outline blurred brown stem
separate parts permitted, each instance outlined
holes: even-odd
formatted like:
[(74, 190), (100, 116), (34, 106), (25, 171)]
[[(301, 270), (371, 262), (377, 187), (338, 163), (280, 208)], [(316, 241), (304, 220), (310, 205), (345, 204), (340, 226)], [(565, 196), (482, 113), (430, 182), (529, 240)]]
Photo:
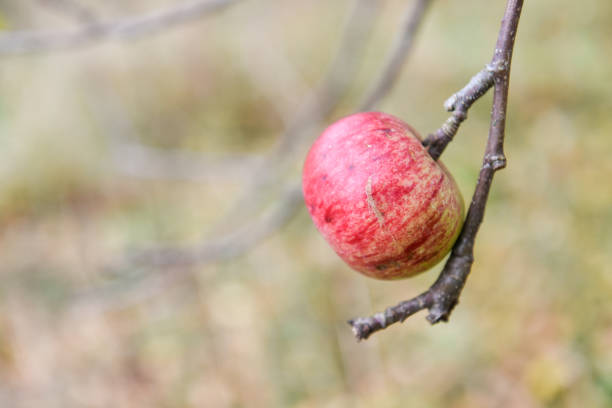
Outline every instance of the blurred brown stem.
[(485, 68), (472, 77), (466, 86), (445, 101), (444, 108), (453, 113), (438, 130), (431, 134), (423, 141), (423, 145), (426, 146), (431, 156), (435, 161), (439, 158), (448, 144), (450, 143), (457, 132), (460, 125), (467, 117), (467, 113), (472, 104), (487, 92), (494, 85), (495, 70), (490, 63)]
[[(200, 244), (195, 247), (179, 247), (157, 246), (138, 251), (134, 251), (108, 269), (114, 270), (126, 268), (142, 270), (129, 280), (120, 278), (114, 283), (85, 291), (76, 295), (76, 299), (94, 302), (113, 294), (122, 292), (158, 274), (160, 270), (166, 271), (171, 267), (185, 268), (194, 264), (201, 264), (225, 260), (242, 254), (287, 223), (303, 204), (301, 193), (301, 183), (297, 182), (280, 194), (275, 200), (275, 204), (269, 213), (255, 217), (240, 228)], [(362, 22), (362, 15), (372, 20), (372, 7), (378, 7), (368, 0), (358, 0), (345, 32), (345, 38), (327, 74), (315, 93), (313, 101), (306, 104), (293, 123), (287, 130), (279, 146), (268, 156), (268, 161), (276, 162), (293, 150), (292, 144), (301, 137), (309, 123), (318, 122), (323, 116), (336, 107), (348, 83), (346, 71), (339, 72), (340, 67), (348, 65), (355, 56), (357, 43), (362, 42), (369, 27)], [(383, 84), (394, 83), (401, 70), (397, 69), (389, 69), (390, 65), (402, 66), (412, 49), (413, 39), (424, 15), (425, 7), (432, 0), (419, 0), (416, 7), (412, 8), (398, 33), (395, 46), (389, 56), (386, 63), (382, 65), (369, 95), (377, 95), (366, 97), (369, 105), (374, 104), (387, 94), (391, 88)], [(254, 206), (252, 194), (248, 206)], [(360, 28), (353, 27), (358, 23)], [(245, 211), (244, 205), (240, 210)], [(180, 275), (175, 272), (173, 276)]]
[[(275, 164), (294, 149), (293, 145), (301, 138), (309, 135), (304, 131), (310, 128), (310, 124), (319, 122), (337, 106), (348, 85), (349, 72), (342, 68), (355, 60), (357, 43), (363, 42), (369, 31), (369, 26), (363, 22), (363, 17), (371, 18), (373, 5), (367, 0), (360, 0), (355, 6), (344, 35), (344, 39), (327, 74), (313, 95), (313, 99), (306, 104), (304, 110), (298, 113), (297, 118), (287, 130), (285, 135), (277, 148), (266, 161)], [(234, 232), (191, 248), (155, 247), (133, 252), (129, 258), (128, 264), (151, 267), (168, 267), (174, 265), (186, 265), (190, 263), (200, 263), (218, 260), (212, 248), (221, 253), (241, 253), (233, 250), (234, 246), (245, 250), (249, 248), (224, 236), (235, 236)], [(432, 0), (419, 0), (416, 7), (411, 10), (399, 33), (396, 44), (405, 43), (409, 46), (396, 46), (376, 77), (375, 85), (369, 95), (376, 95), (375, 99), (367, 96), (370, 104), (375, 103), (387, 93), (391, 88), (380, 85), (394, 82), (400, 71), (396, 69), (389, 69), (390, 64), (401, 66), (412, 48), (414, 34), (424, 16), (424, 7)], [(263, 190), (273, 175), (267, 167), (265, 172), (259, 172), (260, 181), (255, 180), (248, 189), (250, 193), (240, 200), (223, 220), (222, 225), (244, 213), (257, 202), (257, 190)], [(291, 218), (282, 214), (294, 214), (303, 205), (303, 201), (294, 199), (296, 192), (301, 195), (301, 184), (299, 180), (277, 198), (274, 211), (279, 219), (287, 221)], [(266, 226), (265, 218), (259, 217), (245, 224), (251, 226)], [(259, 241), (250, 239), (251, 246)], [(278, 223), (277, 229), (284, 224)]]
[[(428, 309), (429, 313), (427, 319), (433, 324), (447, 320), (457, 303), (472, 266), (474, 242), (480, 225), (483, 219), (488, 196), (495, 172), (505, 167), (506, 163), (503, 148), (511, 61), (515, 37), (524, 0), (508, 0), (493, 57), (487, 68), (475, 76), (464, 89), (456, 94), (447, 101), (447, 110), (460, 110), (455, 128), (448, 133), (454, 135), (459, 123), (465, 119), (465, 113), (471, 104), (494, 85), (493, 104), (489, 134), (482, 165), (474, 194), (461, 232), (439, 277), (429, 289), (416, 297), (389, 308), (383, 312), (364, 318), (357, 318), (349, 321), (358, 340), (366, 339), (373, 333), (383, 329), (394, 323), (403, 321), (408, 317), (421, 310)], [(437, 137), (438, 132), (423, 142), (429, 146), (436, 146), (437, 158), (452, 138), (440, 131), (441, 136)]]
[(363, 101), (359, 106), (359, 111), (364, 111), (372, 109), (383, 97), (387, 95), (400, 76), (401, 70), (407, 60), (407, 56), (413, 48), (414, 40), (422, 22), (428, 7), (432, 2), (432, 0), (418, 0), (413, 8), (409, 8), (406, 13), (405, 20), (400, 33), (397, 37), (390, 53), (379, 76), (365, 96)]

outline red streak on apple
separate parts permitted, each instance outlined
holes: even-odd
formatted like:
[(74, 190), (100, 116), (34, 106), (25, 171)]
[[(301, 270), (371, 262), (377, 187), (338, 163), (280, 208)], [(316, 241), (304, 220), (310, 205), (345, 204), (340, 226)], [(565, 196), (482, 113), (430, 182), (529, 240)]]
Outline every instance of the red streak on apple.
[(303, 169), (303, 193), (308, 210), (317, 228), (340, 257), (354, 269), (370, 277), (381, 279), (398, 279), (412, 276), (428, 269), (440, 261), (450, 250), (460, 231), (463, 219), (464, 206), (461, 194), (454, 180), (442, 163), (434, 161), (422, 145), (420, 137), (414, 129), (396, 117), (378, 112), (357, 113), (339, 120), (326, 129), (310, 148)]

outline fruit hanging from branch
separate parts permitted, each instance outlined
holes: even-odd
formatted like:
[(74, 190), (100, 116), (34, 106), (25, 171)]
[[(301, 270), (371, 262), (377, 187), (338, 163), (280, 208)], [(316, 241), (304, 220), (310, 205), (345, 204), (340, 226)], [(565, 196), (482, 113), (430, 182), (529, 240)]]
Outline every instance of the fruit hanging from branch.
[(387, 280), (410, 277), (428, 269), (440, 261), (450, 250), (461, 229), (464, 207), (462, 196), (454, 180), (442, 163), (433, 160), (423, 146), (417, 132), (407, 124), (394, 116), (377, 112), (367, 112), (352, 115), (339, 120), (326, 129), (310, 148), (303, 169), (303, 194), (309, 212), (317, 228), (340, 257), (354, 269), (370, 277)]

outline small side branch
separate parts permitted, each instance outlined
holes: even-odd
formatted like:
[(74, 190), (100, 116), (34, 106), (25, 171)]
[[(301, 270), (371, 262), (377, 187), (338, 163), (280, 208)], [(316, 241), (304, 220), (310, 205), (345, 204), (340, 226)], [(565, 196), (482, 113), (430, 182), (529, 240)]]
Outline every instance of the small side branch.
[[(76, 308), (88, 303), (114, 304), (109, 297), (123, 297), (140, 298), (143, 290), (149, 294), (150, 287), (147, 283), (163, 277), (167, 277), (166, 284), (171, 280), (179, 280), (192, 273), (190, 266), (225, 261), (244, 254), (266, 238), (275, 233), (292, 219), (299, 208), (297, 204), (303, 201), (301, 189), (292, 188), (284, 191), (275, 206), (255, 220), (238, 229), (196, 247), (174, 246), (162, 246), (134, 252), (127, 254), (125, 258), (116, 264), (108, 267), (106, 272), (110, 274), (122, 274), (122, 278), (117, 278), (107, 283), (80, 291), (73, 294), (72, 302)], [(158, 290), (163, 290), (164, 286), (156, 286)]]
[(490, 63), (472, 78), (465, 87), (453, 95), (445, 101), (444, 106), (447, 111), (452, 112), (452, 114), (438, 130), (428, 136), (423, 142), (432, 157), (435, 161), (440, 157), (446, 147), (454, 137), (457, 132), (460, 125), (467, 117), (468, 111), (474, 102), (486, 93), (494, 84), (495, 70)]
[[(486, 203), (495, 172), (505, 167), (506, 161), (503, 150), (511, 58), (523, 0), (508, 0), (493, 58), (487, 69), (493, 76), (493, 84), (495, 88), (489, 134), (482, 165), (477, 184), (461, 233), (452, 250), (451, 254), (440, 275), (433, 285), (425, 292), (410, 300), (401, 303), (373, 316), (354, 319), (349, 321), (357, 340), (367, 339), (372, 333), (383, 329), (394, 323), (403, 321), (420, 310), (427, 309), (429, 313), (427, 319), (432, 324), (447, 320), (458, 301), (472, 266), (474, 242), (485, 212)], [(482, 83), (489, 83), (488, 74), (480, 72), (464, 89), (456, 94), (447, 101), (449, 107), (459, 108), (462, 103), (472, 104), (478, 93), (472, 93), (477, 89), (487, 91)]]
[[(346, 79), (351, 77), (344, 67), (352, 65), (350, 62), (355, 60), (358, 53), (355, 48), (366, 38), (372, 21), (363, 22), (363, 18), (372, 19), (372, 7), (379, 7), (368, 0), (360, 0), (355, 5), (344, 34), (344, 39), (328, 72), (303, 111), (299, 112), (288, 128), (278, 148), (263, 160), (273, 164), (281, 160), (283, 156), (288, 156), (309, 127), (308, 123), (319, 122), (337, 106), (349, 83)], [(401, 67), (408, 57), (412, 48), (414, 36), (424, 17), (426, 7), (432, 0), (419, 0), (414, 8), (410, 8), (395, 40), (396, 45), (389, 58), (377, 75), (370, 95), (375, 94), (375, 98), (365, 97), (362, 104), (375, 103), (387, 94), (391, 88), (380, 84), (393, 83), (400, 73), (400, 69), (391, 69), (390, 65)], [(159, 266), (180, 265), (209, 260), (209, 256), (199, 256), (198, 252), (208, 253), (211, 248), (219, 248), (215, 243), (222, 240), (216, 239), (204, 244), (200, 248), (191, 249), (192, 255), (187, 255), (189, 250), (183, 250), (181, 256), (165, 256), (169, 254), (175, 254), (176, 250), (165, 251), (155, 248), (142, 251), (143, 255), (131, 260), (133, 265)], [(258, 173), (258, 178), (238, 202), (223, 219), (221, 225), (226, 225), (225, 220), (234, 219), (254, 205), (257, 190), (262, 190), (273, 175), (269, 170)], [(277, 202), (286, 204), (277, 206), (277, 211), (297, 212), (303, 201), (281, 196)], [(301, 191), (301, 181), (291, 186), (294, 191)], [(223, 240), (223, 247), (233, 245), (231, 240)], [(165, 258), (165, 260), (152, 263), (146, 260)], [(262, 221), (255, 220), (252, 224), (257, 224)]]
[(414, 41), (424, 17), (428, 7), (432, 2), (432, 0), (418, 0), (413, 8), (407, 10), (402, 28), (395, 40), (393, 47), (388, 56), (380, 75), (367, 93), (359, 107), (358, 111), (366, 111), (372, 109), (382, 98), (388, 94), (392, 87), (398, 79), (409, 54), (413, 47)]
[[(117, 273), (124, 269), (136, 269), (140, 271), (128, 278), (118, 278), (110, 284), (104, 284), (75, 295), (75, 303), (109, 303), (107, 298), (128, 292), (137, 293), (140, 287), (146, 287), (145, 282), (162, 274), (173, 267), (173, 278), (193, 271), (187, 267), (226, 260), (245, 253), (262, 240), (278, 230), (290, 220), (303, 204), (301, 189), (301, 183), (297, 183), (276, 198), (275, 205), (263, 216), (256, 217), (242, 228), (192, 247), (172, 247), (156, 246), (141, 250), (131, 254), (109, 266), (109, 271)], [(362, 22), (362, 15), (372, 18), (372, 7), (377, 7), (375, 2), (368, 0), (360, 0), (356, 4), (345, 33), (345, 38), (335, 61), (316, 92), (321, 101), (316, 108), (307, 104), (305, 109), (294, 119), (295, 124), (289, 127), (282, 139), (297, 139), (307, 126), (303, 118), (309, 116), (311, 121), (317, 121), (338, 104), (342, 89), (331, 91), (327, 87), (339, 88), (338, 84), (332, 83), (339, 80), (340, 73), (335, 73), (340, 67), (348, 65), (355, 57), (355, 45), (350, 42), (359, 41), (366, 37), (370, 22)], [(294, 142), (290, 140), (281, 142), (277, 149), (262, 160), (273, 162), (293, 150), (286, 145)], [(404, 24), (418, 28), (424, 15), (418, 5)], [(404, 41), (411, 45), (414, 32), (403, 25), (398, 32), (396, 44)], [(388, 64), (384, 64), (377, 75), (375, 83), (383, 83), (382, 77), (389, 77)], [(410, 54), (411, 47), (402, 46), (401, 60), (395, 63), (402, 65)], [(390, 89), (386, 87), (377, 92), (377, 100), (385, 96)], [(254, 201), (252, 194), (246, 211), (250, 211)], [(424, 4), (432, 0), (418, 0)], [(399, 56), (388, 59), (397, 61)], [(393, 71), (395, 76), (400, 71)], [(244, 205), (240, 210), (245, 211)], [(323, 105), (325, 112), (321, 111)], [(393, 81), (395, 77), (389, 79)]]

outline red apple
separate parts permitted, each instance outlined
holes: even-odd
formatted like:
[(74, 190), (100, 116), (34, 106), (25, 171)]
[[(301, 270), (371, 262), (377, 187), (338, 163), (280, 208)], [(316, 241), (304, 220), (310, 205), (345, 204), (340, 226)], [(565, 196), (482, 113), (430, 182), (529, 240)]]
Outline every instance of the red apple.
[(368, 276), (380, 279), (397, 279), (412, 276), (428, 269), (440, 261), (450, 250), (460, 231), (464, 208), (462, 196), (454, 180), (442, 163), (431, 158), (416, 131), (398, 118), (384, 113), (369, 112), (355, 114), (339, 120), (325, 130), (310, 149), (303, 168), (303, 193), (308, 210), (317, 228), (340, 257), (354, 269)]

